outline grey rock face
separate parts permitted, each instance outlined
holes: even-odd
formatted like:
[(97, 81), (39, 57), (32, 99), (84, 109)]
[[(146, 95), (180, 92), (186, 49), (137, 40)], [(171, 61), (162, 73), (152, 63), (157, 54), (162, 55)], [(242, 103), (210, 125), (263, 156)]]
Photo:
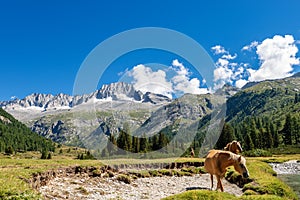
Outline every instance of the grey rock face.
[(143, 97), (143, 102), (147, 103), (160, 104), (167, 102), (172, 102), (170, 101), (172, 100), (167, 97), (163, 95), (150, 93), (151, 92), (147, 92)]
[(94, 99), (98, 99), (98, 100), (111, 98), (111, 100), (128, 101), (140, 101), (146, 103), (159, 104), (168, 102), (172, 101), (169, 98), (162, 95), (154, 94), (148, 92), (144, 94), (140, 91), (135, 90), (132, 84), (121, 82), (103, 85), (101, 89), (89, 94), (73, 96), (61, 93), (57, 95), (35, 93), (25, 97), (24, 99), (17, 99), (9, 101), (0, 102), (0, 107), (6, 108), (21, 107), (21, 108), (36, 107), (42, 108), (46, 110), (52, 109), (56, 109), (62, 107), (72, 107), (80, 105)]
[(44, 137), (48, 138), (56, 142), (62, 143), (66, 142), (65, 132), (69, 131), (67, 130), (69, 129), (65, 126), (63, 121), (59, 120), (53, 123), (48, 123), (42, 118), (35, 122), (31, 128), (32, 130), (33, 131), (38, 133)]

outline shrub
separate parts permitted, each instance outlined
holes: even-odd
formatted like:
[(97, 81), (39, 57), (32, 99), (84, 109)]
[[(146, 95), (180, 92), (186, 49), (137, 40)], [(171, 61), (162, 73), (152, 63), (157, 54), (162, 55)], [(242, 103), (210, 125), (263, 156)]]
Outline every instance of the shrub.
[(169, 169), (160, 169), (159, 172), (160, 173), (163, 175), (168, 176), (173, 176), (174, 175), (174, 171), (173, 171)]
[(245, 151), (244, 154), (245, 156), (252, 157), (267, 157), (272, 156), (271, 152), (267, 151), (268, 150), (258, 149), (253, 149), (255, 150)]
[(117, 180), (123, 182), (127, 184), (130, 184), (131, 183), (131, 179), (130, 176), (122, 174), (121, 174), (117, 176)]
[(160, 173), (156, 170), (151, 170), (150, 169), (149, 174), (153, 177), (161, 176), (161, 174), (158, 174)]

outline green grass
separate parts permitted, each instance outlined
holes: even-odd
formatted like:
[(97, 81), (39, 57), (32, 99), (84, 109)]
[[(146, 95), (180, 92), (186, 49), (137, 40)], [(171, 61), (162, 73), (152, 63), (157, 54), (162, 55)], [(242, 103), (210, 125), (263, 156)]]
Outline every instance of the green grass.
[(171, 196), (163, 199), (164, 200), (221, 200), (228, 199), (235, 200), (238, 198), (233, 195), (227, 193), (223, 193), (214, 191), (198, 190), (191, 190), (193, 191), (188, 191), (180, 194)]
[[(79, 151), (83, 151), (80, 149), (75, 149), (66, 147), (62, 147), (64, 153), (62, 155), (58, 153), (59, 149), (53, 155), (52, 160), (43, 160), (39, 159), (41, 153), (33, 152), (29, 152), (12, 156), (6, 156), (0, 153), (0, 199), (39, 199), (41, 198), (38, 193), (29, 186), (24, 180), (29, 179), (33, 173), (45, 172), (45, 171), (64, 167), (75, 166), (100, 166), (104, 164), (99, 160), (80, 160), (74, 159)], [(274, 172), (267, 162), (283, 162), (289, 160), (300, 160), (300, 154), (290, 155), (266, 157), (247, 158), (247, 165), (250, 172), (250, 177), (255, 181), (244, 186), (245, 194), (249, 194), (241, 196), (241, 199), (272, 199), (273, 197), (276, 199), (297, 199), (297, 197), (293, 191), (285, 184), (278, 179), (274, 174)], [(178, 159), (172, 158), (166, 159), (118, 159), (105, 161), (105, 164), (131, 164), (170, 163), (175, 161), (178, 162), (203, 162), (205, 159), (193, 158), (180, 158)], [(204, 173), (202, 168), (189, 167), (181, 170), (152, 170), (148, 171), (144, 170), (139, 172), (142, 176), (147, 177), (150, 173), (150, 176), (173, 175), (178, 176), (189, 175), (193, 173)], [(224, 193), (208, 191), (189, 191), (187, 193), (172, 199), (185, 199), (184, 197), (188, 197), (187, 199), (202, 199), (201, 195), (205, 197), (204, 199), (236, 199), (236, 197)]]
[(251, 191), (257, 194), (263, 194), (274, 195), (285, 198), (290, 199), (298, 199), (296, 194), (294, 193), (292, 189), (276, 177), (276, 173), (273, 170), (271, 166), (264, 162), (253, 160), (249, 160), (248, 164), (247, 164), (250, 175), (254, 180), (254, 181), (245, 185), (243, 189), (246, 193), (250, 193), (250, 191)]
[[(25, 180), (31, 178), (32, 174), (42, 172), (53, 169), (57, 169), (63, 167), (79, 165), (80, 166), (98, 166), (103, 164), (99, 161), (93, 160), (76, 160), (72, 157), (68, 157), (64, 155), (60, 157), (53, 156), (55, 157), (50, 160), (43, 160), (39, 159), (40, 154), (36, 152), (30, 152), (20, 155), (12, 156), (12, 157), (1, 154), (0, 155), (0, 199), (40, 199), (39, 194), (30, 187), (30, 185), (25, 182)], [(24, 158), (25, 157), (30, 157), (30, 159)]]
[[(265, 157), (251, 158), (247, 158), (247, 166), (250, 173), (250, 178), (254, 180), (249, 183), (244, 185), (243, 190), (245, 194), (240, 197), (238, 197), (225, 193), (213, 191), (199, 190), (189, 191), (179, 194), (175, 195), (165, 198), (165, 200), (190, 199), (188, 200), (211, 199), (220, 199), (224, 200), (228, 199), (257, 200), (281, 200), (290, 199), (294, 200), (298, 199), (298, 198), (294, 191), (288, 186), (283, 182), (276, 177), (276, 174), (271, 167), (266, 162), (284, 162), (288, 160), (299, 160), (299, 154), (296, 155), (280, 156), (271, 157), (267, 158)], [(230, 169), (228, 174), (230, 174), (237, 177), (239, 174)]]

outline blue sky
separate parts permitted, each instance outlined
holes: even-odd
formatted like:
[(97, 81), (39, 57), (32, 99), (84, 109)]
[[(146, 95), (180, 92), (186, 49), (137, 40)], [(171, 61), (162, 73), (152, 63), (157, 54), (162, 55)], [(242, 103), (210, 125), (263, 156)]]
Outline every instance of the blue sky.
[[(120, 1), (109, 0), (96, 1), (0, 1), (0, 58), (1, 76), (0, 83), (1, 87), (0, 100), (8, 100), (13, 96), (20, 98), (35, 92), (56, 94), (61, 93), (72, 94), (74, 81), (78, 70), (85, 58), (99, 43), (116, 34), (130, 29), (144, 27), (161, 27), (171, 29), (185, 34), (197, 41), (212, 57), (218, 69), (215, 73), (219, 76), (216, 80), (220, 82), (227, 81), (241, 84), (247, 81), (263, 80), (265, 78), (284, 76), (290, 74), (292, 67), (292, 72), (300, 71), (297, 59), (300, 57), (298, 52), (300, 36), (300, 2), (296, 0), (284, 1), (215, 1), (157, 1)], [(110, 66), (103, 77), (99, 82), (99, 86), (105, 83), (115, 82), (122, 78), (120, 74), (130, 75), (136, 84), (139, 78), (132, 75), (134, 74), (125, 72), (140, 64), (153, 63), (161, 63), (172, 68), (175, 74), (181, 73), (180, 64), (189, 69), (186, 78), (189, 83), (196, 83), (195, 78), (199, 79), (201, 87), (202, 81), (187, 61), (169, 53), (148, 50), (121, 57)], [(267, 77), (261, 77), (275, 63), (280, 63), (282, 70), (278, 67)], [(242, 65), (244, 72), (236, 73)], [(177, 59), (178, 63), (174, 67), (172, 63)], [(244, 47), (253, 43), (252, 48)], [(151, 76), (158, 70), (153, 69)], [(264, 66), (264, 70), (260, 70), (260, 66)], [(272, 55), (276, 55), (276, 59), (273, 59)]]

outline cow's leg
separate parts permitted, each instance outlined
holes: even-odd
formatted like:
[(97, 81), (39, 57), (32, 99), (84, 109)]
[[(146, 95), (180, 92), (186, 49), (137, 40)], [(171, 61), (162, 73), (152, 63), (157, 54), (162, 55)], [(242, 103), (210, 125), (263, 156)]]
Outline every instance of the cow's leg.
[(221, 176), (217, 176), (217, 179), (218, 183), (216, 184), (218, 184), (217, 188), (220, 188), (222, 192), (224, 191), (223, 186), (221, 180)]
[(210, 175), (211, 181), (211, 191), (213, 188), (213, 175), (212, 174)]

